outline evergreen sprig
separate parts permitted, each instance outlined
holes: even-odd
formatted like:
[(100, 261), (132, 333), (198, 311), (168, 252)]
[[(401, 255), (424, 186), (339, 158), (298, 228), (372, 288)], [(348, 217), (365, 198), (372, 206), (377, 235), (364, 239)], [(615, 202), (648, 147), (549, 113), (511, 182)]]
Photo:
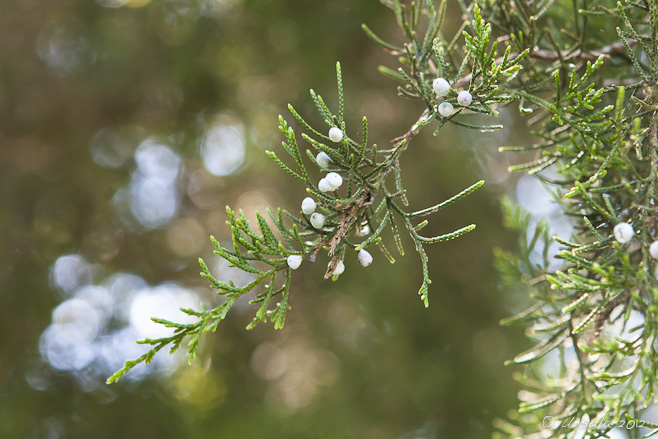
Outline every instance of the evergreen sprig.
[[(458, 0), (465, 20), (454, 35), (444, 35), (442, 28), (448, 0), (403, 3), (399, 0), (381, 0), (393, 11), (406, 43), (389, 44), (364, 25), (365, 33), (402, 64), (396, 69), (380, 65), (379, 71), (398, 83), (398, 94), (424, 104), (415, 124), (385, 151), (369, 144), (367, 119), (361, 119), (362, 140), (347, 135), (354, 131), (345, 121), (341, 70), (337, 65), (339, 107), (336, 115), (313, 90), (310, 95), (326, 127), (314, 128), (290, 106), (289, 111), (305, 131), (300, 137), (309, 147), (304, 158), (293, 130), (282, 117), (283, 149), (295, 164), (287, 164), (274, 152), (267, 153), (286, 173), (303, 183), (327, 220), (317, 229), (307, 214), (296, 215), (284, 210), (267, 213), (275, 229), (260, 215), (255, 233), (242, 214), (228, 211), (233, 243), (226, 249), (215, 241), (217, 255), (254, 277), (244, 288), (214, 279), (202, 261), (203, 274), (226, 301), (214, 310), (184, 311), (199, 318), (196, 323), (184, 325), (155, 319), (175, 330), (171, 337), (141, 341), (155, 347), (110, 378), (115, 380), (138, 362), (148, 362), (165, 345), (176, 351), (187, 336), (192, 360), (201, 334), (214, 329), (237, 298), (258, 287), (255, 303), (260, 306), (250, 327), (269, 317), (278, 328), (284, 323), (292, 272), (286, 258), (294, 255), (312, 261), (321, 251), (331, 258), (325, 277), (335, 277), (347, 254), (377, 245), (392, 263), (394, 259), (384, 243), (383, 232), (390, 229), (399, 253), (403, 254), (400, 235), (406, 229), (421, 259), (423, 278), (419, 293), (428, 305), (429, 269), (424, 245), (451, 239), (473, 229), (472, 225), (441, 236), (425, 237), (419, 233), (428, 222), (415, 219), (434, 213), (482, 186), (480, 181), (449, 200), (429, 208), (408, 212), (399, 159), (419, 130), (435, 124), (435, 136), (446, 123), (483, 131), (501, 129), (502, 125), (482, 125), (469, 119), (473, 115), (498, 116), (501, 106), (514, 102), (522, 115), (527, 115), (537, 141), (531, 145), (500, 148), (534, 157), (511, 167), (509, 171), (525, 171), (550, 184), (565, 216), (571, 220), (575, 231), (568, 239), (552, 237), (547, 222), (536, 224), (509, 200), (503, 202), (507, 225), (520, 233), (519, 253), (496, 251), (498, 268), (508, 288), (528, 294), (528, 308), (501, 323), (525, 325), (535, 345), (509, 362), (527, 366), (520, 380), (527, 390), (518, 411), (507, 421), (497, 420), (498, 437), (572, 437), (578, 432), (568, 420), (586, 423), (586, 437), (606, 437), (623, 423), (632, 437), (639, 437), (642, 410), (658, 401), (658, 354), (655, 349), (658, 333), (658, 247), (657, 212), (658, 136), (658, 0), (512, 0)], [(336, 191), (315, 184), (305, 163), (318, 163), (321, 173), (339, 173), (347, 187)], [(561, 367), (546, 374), (546, 357), (557, 358)], [(450, 89), (436, 91), (434, 80), (445, 79)], [(340, 130), (340, 141), (325, 133), (327, 127)], [(561, 267), (556, 270), (551, 248), (556, 248)], [(658, 432), (658, 425), (644, 423), (651, 435)], [(280, 296), (277, 306), (269, 305), (274, 296)], [(366, 225), (373, 233), (362, 236)]]
[[(442, 235), (428, 237), (418, 233), (428, 222), (414, 223), (414, 219), (432, 214), (466, 196), (484, 184), (482, 180), (446, 201), (429, 208), (411, 212), (404, 210), (408, 203), (402, 181), (399, 159), (420, 127), (394, 140), (392, 148), (380, 151), (375, 144), (368, 144), (368, 121), (364, 116), (361, 124), (362, 140), (351, 138), (344, 116), (344, 99), (341, 66), (337, 62), (338, 112), (334, 114), (320, 95), (311, 90), (311, 97), (327, 128), (340, 130), (340, 140), (324, 133), (326, 129), (314, 128), (289, 104), (289, 112), (305, 131), (301, 137), (309, 147), (303, 157), (295, 130), (279, 115), (279, 128), (284, 137), (282, 148), (295, 164), (287, 164), (273, 151), (266, 151), (267, 155), (286, 173), (303, 184), (321, 212), (322, 222), (314, 221), (313, 214), (277, 209), (276, 215), (268, 208), (266, 217), (257, 212), (255, 228), (248, 222), (242, 211), (236, 212), (227, 207), (228, 221), (232, 238), (230, 245), (224, 246), (212, 236), (216, 255), (253, 278), (246, 286), (238, 287), (231, 281), (218, 280), (210, 272), (206, 263), (200, 259), (201, 276), (207, 279), (217, 294), (226, 300), (216, 308), (208, 309), (202, 304), (201, 311), (181, 310), (199, 320), (188, 325), (155, 318), (151, 320), (174, 330), (172, 336), (156, 339), (144, 339), (138, 343), (154, 346), (140, 357), (126, 362), (124, 367), (107, 379), (108, 383), (116, 381), (137, 364), (150, 362), (158, 351), (168, 345), (170, 353), (177, 351), (186, 339), (190, 364), (195, 359), (202, 334), (214, 331), (238, 298), (252, 292), (256, 294), (250, 303), (259, 306), (253, 320), (246, 328), (251, 329), (261, 322), (271, 321), (276, 329), (283, 328), (286, 312), (290, 309), (289, 300), (292, 273), (305, 259), (314, 263), (319, 253), (326, 253), (330, 261), (324, 277), (336, 280), (344, 268), (344, 260), (351, 251), (362, 255), (366, 248), (377, 246), (392, 264), (394, 259), (383, 240), (384, 231), (390, 229), (399, 252), (403, 254), (401, 233), (406, 229), (421, 259), (423, 279), (419, 292), (425, 306), (429, 306), (429, 287), (431, 283), (425, 246), (459, 237), (475, 228), (473, 224)], [(310, 178), (319, 172), (306, 168), (308, 162), (319, 167), (321, 173), (340, 175), (341, 186), (328, 189)], [(300, 257), (292, 263), (290, 257)], [(418, 124), (426, 125), (429, 120)]]
[[(647, 249), (656, 239), (656, 180), (658, 76), (656, 62), (658, 47), (643, 43), (656, 40), (658, 3), (653, 0), (639, 4), (632, 2), (574, 2), (573, 9), (557, 4), (541, 12), (547, 20), (560, 20), (566, 25), (564, 41), (544, 31), (527, 43), (536, 45), (523, 71), (536, 72), (536, 84), (532, 84), (533, 74), (529, 74), (525, 84), (513, 85), (534, 114), (532, 122), (539, 142), (523, 149), (538, 154), (534, 161), (510, 168), (537, 173), (554, 163), (560, 179), (550, 179), (564, 214), (571, 218), (575, 229), (571, 239), (565, 240), (544, 235), (541, 240), (520, 243), (526, 250), (519, 256), (499, 253), (499, 265), (507, 280), (524, 286), (535, 302), (517, 318), (503, 321), (527, 324), (530, 336), (539, 342), (532, 348), (514, 358), (511, 363), (531, 364), (521, 380), (529, 391), (512, 422), (499, 422), (501, 433), (507, 437), (527, 437), (533, 434), (567, 438), (577, 431), (564, 425), (563, 420), (578, 420), (587, 437), (602, 437), (624, 424), (631, 437), (640, 437), (642, 410), (657, 401), (656, 304), (658, 293), (654, 262)], [(564, 262), (558, 271), (549, 270), (549, 260), (537, 265), (528, 261), (528, 252), (541, 247), (548, 249), (553, 240), (561, 247), (556, 256)], [(540, 358), (558, 351), (563, 366), (557, 377), (549, 381), (542, 373)], [(607, 19), (596, 24), (609, 28), (621, 41), (597, 41), (590, 30), (591, 20), (601, 10)], [(630, 242), (615, 237), (615, 225), (632, 225), (633, 234)], [(525, 5), (534, 23), (541, 4)], [(507, 31), (520, 23), (503, 19), (498, 23)], [(489, 13), (503, 18), (502, 9), (492, 3)], [(528, 227), (514, 214), (518, 227), (522, 230)], [(548, 416), (556, 421), (548, 425), (541, 423)], [(552, 84), (539, 78), (553, 78)]]

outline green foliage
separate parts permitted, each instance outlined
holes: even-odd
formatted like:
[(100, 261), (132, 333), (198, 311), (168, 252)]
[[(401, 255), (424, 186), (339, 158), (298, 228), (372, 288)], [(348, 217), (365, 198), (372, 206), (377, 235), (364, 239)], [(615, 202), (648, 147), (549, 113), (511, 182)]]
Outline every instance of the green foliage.
[[(199, 319), (194, 323), (184, 324), (153, 318), (155, 322), (174, 329), (172, 336), (156, 339), (146, 339), (138, 342), (154, 346), (142, 356), (126, 362), (123, 368), (107, 379), (108, 383), (116, 381), (133, 367), (142, 362), (149, 363), (158, 351), (168, 345), (170, 353), (177, 351), (186, 339), (190, 363), (194, 360), (202, 334), (215, 330), (237, 299), (253, 291), (257, 294), (249, 303), (259, 306), (254, 319), (246, 328), (251, 329), (258, 323), (270, 320), (278, 330), (283, 327), (286, 313), (290, 307), (288, 300), (291, 285), (292, 269), (286, 258), (295, 255), (314, 263), (319, 253), (326, 252), (330, 261), (324, 277), (336, 280), (342, 270), (336, 270), (350, 253), (377, 246), (392, 264), (394, 259), (383, 240), (384, 232), (390, 229), (399, 254), (404, 254), (401, 235), (403, 229), (410, 236), (421, 259), (423, 278), (419, 293), (425, 305), (429, 307), (429, 272), (426, 245), (454, 239), (474, 229), (473, 224), (446, 234), (428, 237), (419, 233), (428, 220), (416, 224), (416, 218), (428, 216), (466, 196), (485, 183), (479, 181), (450, 199), (429, 208), (410, 212), (405, 209), (408, 203), (401, 177), (399, 158), (417, 132), (417, 128), (394, 140), (392, 148), (384, 150), (368, 142), (368, 123), (366, 118), (361, 119), (362, 139), (357, 140), (347, 135), (350, 131), (343, 117), (344, 107), (341, 66), (336, 63), (339, 110), (335, 115), (328, 107), (322, 97), (311, 90), (311, 98), (327, 127), (315, 129), (292, 106), (288, 107), (292, 116), (306, 130), (300, 136), (311, 148), (306, 150), (307, 162), (318, 166), (323, 173), (335, 172), (341, 175), (344, 183), (339, 190), (324, 191), (310, 178), (314, 171), (307, 168), (294, 130), (283, 117), (279, 117), (279, 128), (285, 138), (281, 146), (295, 164), (289, 166), (273, 151), (265, 152), (285, 172), (305, 185), (307, 193), (315, 200), (324, 220), (321, 227), (314, 226), (310, 215), (303, 212), (296, 214), (279, 208), (275, 214), (268, 209), (267, 216), (275, 228), (258, 212), (256, 228), (249, 223), (242, 211), (236, 212), (227, 207), (228, 223), (232, 233), (232, 244), (226, 247), (212, 237), (216, 255), (226, 260), (229, 264), (253, 276), (253, 280), (240, 288), (231, 281), (220, 281), (213, 276), (203, 260), (199, 261), (202, 268), (201, 276), (209, 280), (211, 287), (226, 300), (216, 308), (208, 309), (202, 305), (201, 311), (182, 309), (185, 313)], [(323, 132), (337, 126), (343, 134), (340, 142), (335, 142)], [(332, 161), (324, 168), (317, 160), (317, 153), (325, 153)], [(365, 228), (374, 232), (366, 237)]]
[[(499, 104), (518, 100), (520, 114), (531, 114), (530, 124), (538, 142), (524, 147), (502, 147), (501, 151), (512, 151), (535, 157), (509, 169), (513, 171), (526, 171), (551, 184), (565, 215), (573, 220), (575, 230), (570, 240), (550, 237), (548, 223), (536, 225), (508, 200), (504, 202), (507, 226), (521, 233), (519, 254), (497, 250), (498, 267), (509, 290), (529, 295), (529, 308), (518, 315), (504, 320), (503, 324), (525, 324), (535, 345), (509, 362), (528, 365), (519, 379), (526, 388), (518, 413), (509, 421), (498, 421), (500, 435), (508, 437), (570, 437), (578, 432), (572, 421), (589, 426), (585, 434), (592, 437), (606, 436), (612, 429), (625, 426), (632, 437), (640, 437), (639, 425), (642, 409), (656, 402), (658, 356), (655, 349), (658, 287), (654, 273), (656, 266), (647, 249), (656, 239), (656, 170), (658, 166), (658, 1), (650, 0), (641, 2), (583, 1), (489, 1), (477, 3), (459, 2), (467, 19), (454, 37), (445, 37), (433, 27), (433, 5), (425, 9), (433, 51), (429, 53), (427, 38), (418, 37), (418, 9), (412, 2), (410, 15), (398, 1), (384, 2), (393, 9), (409, 43), (397, 49), (371, 35), (411, 71), (379, 69), (402, 84), (399, 94), (424, 101), (428, 118), (439, 120), (439, 129), (447, 122), (470, 126), (456, 117), (471, 111), (496, 115)], [(439, 76), (449, 80), (453, 89), (445, 100), (454, 104), (455, 89), (463, 87), (473, 94), (473, 103), (446, 120), (437, 115), (436, 98), (429, 93), (426, 79)], [(615, 241), (612, 229), (623, 221), (632, 225), (636, 234), (628, 244)], [(550, 246), (559, 245), (560, 270), (551, 269)], [(542, 358), (557, 358), (561, 366), (553, 372)], [(549, 179), (541, 172), (550, 166), (560, 177)], [(442, 17), (445, 1), (438, 8)]]
[[(621, 424), (637, 426), (644, 409), (657, 401), (658, 284), (648, 246), (657, 239), (655, 206), (658, 162), (658, 0), (629, 1), (486, 0), (459, 4), (466, 19), (453, 36), (441, 33), (448, 1), (404, 4), (397, 0), (382, 0), (394, 13), (406, 41), (403, 45), (389, 44), (364, 25), (364, 32), (402, 65), (396, 70), (381, 65), (379, 71), (397, 82), (399, 96), (420, 101), (424, 107), (415, 124), (386, 151), (368, 144), (368, 124), (363, 117), (361, 141), (348, 136), (354, 131), (343, 118), (344, 105), (341, 72), (337, 65), (339, 108), (336, 116), (313, 90), (310, 95), (327, 127), (315, 129), (290, 106), (290, 112), (305, 130), (301, 138), (314, 149), (306, 152), (312, 163), (320, 151), (331, 158), (331, 166), (320, 171), (341, 173), (348, 189), (322, 192), (311, 178), (293, 130), (282, 117), (283, 148), (295, 163), (291, 168), (273, 152), (267, 153), (283, 170), (304, 184), (328, 220), (316, 230), (305, 213), (298, 217), (287, 211), (267, 212), (275, 230), (259, 215), (257, 234), (242, 216), (229, 210), (229, 225), (233, 232), (233, 245), (226, 249), (216, 242), (217, 254), (256, 279), (243, 288), (214, 279), (202, 262), (203, 274), (227, 301), (215, 310), (185, 311), (199, 317), (199, 322), (188, 326), (156, 320), (175, 329), (173, 337), (142, 341), (156, 347), (135, 362), (151, 360), (156, 351), (169, 344), (175, 351), (188, 334), (191, 360), (201, 334), (214, 328), (237, 298), (268, 281), (253, 303), (261, 305), (251, 326), (269, 317), (280, 328), (285, 317), (291, 272), (284, 258), (295, 254), (312, 261), (322, 250), (331, 259), (325, 277), (331, 277), (348, 253), (377, 245), (394, 262), (381, 236), (388, 226), (402, 255), (400, 232), (405, 228), (422, 260), (423, 280), (419, 293), (428, 305), (428, 263), (424, 245), (457, 237), (475, 226), (430, 238), (418, 233), (428, 222), (414, 223), (414, 219), (438, 211), (483, 185), (480, 181), (449, 200), (426, 209), (409, 212), (398, 159), (418, 131), (436, 121), (435, 136), (446, 123), (483, 131), (501, 129), (502, 125), (482, 125), (469, 119), (474, 115), (498, 116), (501, 106), (516, 101), (520, 115), (526, 115), (537, 141), (532, 145), (499, 148), (522, 154), (524, 162), (510, 167), (510, 171), (525, 171), (550, 184), (563, 211), (573, 222), (575, 232), (569, 240), (552, 237), (547, 222), (532, 225), (531, 218), (505, 199), (506, 225), (520, 233), (519, 253), (496, 251), (498, 268), (509, 290), (528, 294), (529, 308), (501, 323), (525, 325), (535, 345), (509, 362), (527, 366), (519, 378), (526, 389), (519, 409), (510, 420), (497, 422), (500, 437), (570, 437), (576, 434), (572, 420), (589, 425), (587, 437), (606, 437)], [(615, 225), (628, 222), (635, 232), (630, 242), (613, 238)], [(440, 76), (450, 83), (450, 92), (439, 98), (431, 85)], [(343, 139), (334, 145), (324, 133), (329, 126), (341, 128)], [(559, 245), (560, 270), (552, 269), (551, 246)], [(546, 358), (558, 359), (559, 369), (547, 371)], [(466, 103), (458, 100), (459, 91), (468, 91), (473, 98)], [(356, 233), (366, 225), (375, 232), (366, 238)], [(441, 113), (439, 105), (450, 102), (455, 111)], [(130, 362), (109, 380), (116, 379), (136, 363)], [(549, 179), (544, 171), (549, 167), (560, 177)], [(271, 309), (269, 300), (280, 295), (279, 303)], [(641, 430), (634, 427), (628, 433), (638, 438)]]
[[(533, 152), (536, 157), (533, 161), (510, 168), (537, 174), (554, 163), (560, 178), (551, 180), (564, 214), (572, 218), (575, 230), (570, 240), (549, 237), (546, 233), (530, 241), (522, 240), (520, 255), (498, 252), (498, 264), (507, 282), (527, 290), (534, 303), (520, 315), (502, 322), (525, 324), (536, 345), (510, 362), (530, 365), (519, 379), (528, 390), (513, 422), (498, 423), (503, 436), (522, 437), (535, 433), (567, 438), (577, 431), (562, 421), (576, 419), (589, 437), (604, 436), (625, 425), (631, 437), (640, 437), (639, 425), (654, 428), (640, 420), (643, 409), (656, 402), (658, 358), (654, 345), (656, 334), (656, 265), (647, 252), (650, 244), (656, 240), (655, 204), (657, 128), (656, 95), (658, 47), (649, 43), (657, 40), (657, 1), (631, 2), (576, 2), (572, 4), (524, 4), (526, 13), (512, 19), (503, 2), (489, 2), (488, 13), (498, 28), (512, 34), (530, 36), (529, 40), (513, 39), (517, 49), (534, 47), (523, 67), (522, 83), (514, 85), (523, 105), (530, 102), (531, 122), (539, 142), (529, 147), (500, 149)], [(539, 245), (547, 249), (553, 240), (561, 247), (556, 256), (564, 262), (559, 270), (550, 272), (546, 258), (543, 264), (531, 264), (527, 254)], [(630, 243), (616, 242), (612, 228), (623, 221), (632, 225), (636, 233)], [(555, 353), (562, 363), (557, 376), (547, 377), (541, 357)], [(508, 221), (524, 234), (528, 225), (525, 218), (507, 207)], [(605, 20), (597, 23), (620, 37), (618, 42), (608, 42), (591, 21), (604, 15)], [(565, 31), (558, 36), (550, 33), (550, 25), (560, 19)], [(549, 416), (556, 421), (548, 425), (542, 422)], [(540, 32), (535, 31), (541, 23), (549, 26)]]

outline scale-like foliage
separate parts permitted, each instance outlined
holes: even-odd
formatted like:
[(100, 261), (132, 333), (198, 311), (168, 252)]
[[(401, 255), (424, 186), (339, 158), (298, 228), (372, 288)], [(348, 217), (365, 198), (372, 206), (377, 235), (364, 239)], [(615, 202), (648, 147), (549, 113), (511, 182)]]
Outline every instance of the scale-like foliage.
[[(528, 217), (506, 201), (507, 223), (522, 235), (520, 254), (498, 252), (498, 266), (509, 288), (524, 291), (530, 296), (528, 309), (502, 323), (526, 325), (535, 346), (517, 355), (510, 363), (529, 365), (520, 379), (528, 390), (514, 420), (497, 422), (502, 437), (570, 437), (580, 433), (593, 437), (608, 436), (613, 428), (623, 428), (633, 437), (656, 434), (655, 426), (640, 420), (643, 409), (657, 402), (658, 376), (657, 332), (658, 270), (648, 247), (658, 238), (656, 214), (656, 178), (658, 164), (658, 0), (630, 1), (491, 0), (475, 3), (459, 2), (467, 19), (454, 37), (445, 37), (433, 27), (434, 8), (431, 2), (423, 12), (429, 18), (428, 32), (435, 33), (430, 54), (426, 38), (417, 37), (419, 8), (412, 2), (409, 15), (400, 1), (387, 1), (409, 42), (400, 48), (391, 47), (368, 30), (373, 39), (402, 60), (409, 71), (380, 68), (382, 72), (401, 82), (400, 95), (421, 100), (428, 106), (424, 118), (439, 120), (437, 131), (447, 122), (469, 126), (456, 116), (467, 111), (497, 114), (496, 107), (508, 101), (517, 101), (520, 114), (531, 114), (530, 124), (538, 140), (534, 145), (500, 148), (535, 156), (530, 160), (510, 167), (510, 171), (526, 171), (551, 184), (557, 201), (574, 226), (573, 236), (567, 240), (550, 236), (548, 224), (532, 225)], [(453, 90), (441, 101), (454, 104), (459, 88), (470, 90), (474, 103), (445, 120), (437, 114), (436, 99), (428, 91), (426, 78), (441, 76), (449, 80)], [(546, 373), (544, 357), (558, 357), (562, 367)], [(630, 240), (615, 238), (615, 225), (633, 231)], [(558, 271), (549, 248), (558, 244), (557, 258), (563, 262)], [(550, 168), (560, 176), (549, 180), (542, 171)], [(437, 9), (444, 12), (445, 0)]]
[[(415, 219), (434, 213), (483, 185), (480, 181), (449, 200), (425, 209), (409, 212), (398, 159), (421, 129), (432, 124), (437, 135), (446, 123), (483, 131), (501, 129), (502, 125), (479, 125), (468, 118), (474, 114), (497, 116), (501, 106), (513, 102), (527, 119), (537, 140), (533, 145), (499, 148), (521, 154), (524, 161), (509, 170), (527, 172), (551, 184), (564, 215), (571, 220), (575, 231), (569, 239), (552, 238), (547, 222), (536, 224), (509, 200), (504, 202), (506, 225), (520, 232), (520, 253), (497, 252), (498, 267), (508, 289), (528, 294), (528, 309), (502, 323), (525, 325), (535, 345), (509, 362), (527, 367), (519, 379), (527, 389), (517, 413), (508, 421), (497, 421), (500, 437), (573, 437), (585, 426), (587, 437), (608, 437), (614, 428), (625, 427), (630, 437), (658, 433), (658, 427), (641, 420), (642, 410), (657, 402), (658, 270), (654, 259), (658, 257), (657, 229), (658, 131), (658, 0), (500, 0), (458, 1), (465, 19), (455, 35), (444, 35), (442, 28), (448, 0), (404, 3), (399, 0), (382, 0), (394, 13), (406, 41), (402, 45), (389, 44), (364, 25), (364, 32), (402, 64), (397, 70), (380, 65), (380, 72), (398, 82), (399, 95), (423, 103), (416, 122), (385, 151), (369, 144), (367, 119), (361, 122), (362, 141), (348, 136), (357, 130), (345, 123), (341, 72), (338, 65), (339, 114), (333, 114), (321, 97), (311, 90), (311, 96), (326, 126), (317, 130), (289, 106), (290, 113), (306, 131), (301, 137), (311, 148), (303, 158), (296, 135), (282, 117), (283, 149), (292, 160), (267, 152), (284, 171), (305, 185), (327, 221), (316, 228), (307, 214), (295, 215), (287, 211), (267, 212), (275, 230), (259, 215), (256, 233), (241, 214), (228, 210), (233, 242), (229, 249), (215, 242), (218, 256), (255, 277), (245, 288), (214, 279), (202, 261), (203, 274), (226, 302), (214, 310), (184, 311), (199, 318), (195, 324), (183, 325), (155, 319), (175, 329), (172, 337), (142, 341), (155, 347), (110, 378), (112, 382), (140, 361), (148, 362), (165, 345), (176, 351), (187, 336), (192, 360), (202, 333), (214, 329), (237, 298), (258, 287), (258, 310), (251, 326), (268, 318), (281, 328), (287, 309), (292, 270), (286, 260), (290, 255), (313, 261), (319, 252), (326, 252), (331, 260), (325, 276), (336, 278), (336, 270), (349, 253), (377, 245), (392, 262), (382, 237), (389, 228), (401, 254), (400, 233), (406, 229), (422, 262), (423, 280), (419, 293), (427, 306), (430, 281), (425, 245), (453, 238), (473, 229), (472, 225), (442, 236), (426, 237), (418, 233), (428, 222)], [(336, 192), (316, 183), (305, 163), (315, 163), (318, 152), (326, 155), (320, 172), (338, 172), (346, 184)], [(558, 359), (560, 367), (546, 374), (546, 358)], [(341, 140), (335, 143), (325, 132), (332, 127), (340, 130)], [(562, 266), (555, 270), (554, 246)], [(374, 233), (366, 237), (360, 232), (366, 227)], [(615, 232), (618, 225), (632, 236)], [(547, 168), (559, 177), (548, 179)], [(278, 305), (269, 305), (277, 295)]]
[[(182, 310), (199, 319), (193, 324), (181, 324), (156, 318), (152, 320), (174, 329), (171, 336), (158, 339), (146, 339), (139, 342), (153, 346), (146, 354), (125, 363), (124, 367), (109, 378), (108, 382), (116, 381), (138, 363), (151, 361), (159, 350), (168, 345), (173, 353), (187, 340), (190, 363), (195, 359), (201, 334), (215, 330), (233, 304), (243, 295), (255, 291), (257, 296), (249, 303), (259, 305), (254, 318), (246, 329), (251, 329), (258, 323), (270, 320), (276, 329), (282, 328), (289, 305), (292, 271), (300, 265), (288, 262), (288, 257), (297, 256), (302, 260), (314, 262), (319, 253), (326, 252), (330, 260), (325, 277), (337, 279), (349, 254), (377, 246), (390, 261), (395, 262), (382, 239), (385, 231), (391, 229), (394, 241), (402, 255), (400, 232), (408, 232), (421, 259), (423, 278), (419, 293), (425, 305), (429, 305), (429, 277), (428, 258), (424, 249), (426, 245), (453, 239), (474, 229), (472, 224), (450, 233), (429, 237), (419, 234), (428, 221), (417, 224), (414, 219), (432, 214), (464, 197), (483, 185), (484, 181), (479, 181), (450, 199), (429, 208), (411, 212), (406, 211), (406, 192), (402, 185), (399, 158), (418, 129), (394, 140), (392, 148), (380, 151), (375, 144), (368, 144), (368, 122), (364, 116), (360, 127), (364, 134), (360, 141), (349, 137), (350, 129), (343, 117), (344, 107), (341, 66), (337, 63), (338, 113), (334, 114), (325, 103), (322, 97), (311, 90), (311, 97), (327, 127), (315, 129), (290, 105), (289, 112), (305, 130), (300, 136), (309, 147), (304, 158), (294, 130), (283, 117), (279, 117), (279, 128), (285, 138), (281, 147), (295, 164), (287, 164), (275, 151), (266, 151), (267, 155), (285, 172), (303, 184), (320, 212), (295, 214), (278, 208), (276, 215), (268, 209), (267, 215), (276, 228), (271, 228), (266, 218), (257, 212), (257, 225), (251, 225), (242, 213), (227, 209), (232, 237), (232, 244), (225, 248), (213, 237), (216, 255), (226, 260), (229, 264), (253, 276), (253, 281), (239, 288), (233, 282), (220, 281), (212, 275), (204, 261), (200, 260), (202, 275), (225, 301), (215, 309)], [(341, 187), (327, 190), (310, 178), (321, 173), (341, 175)], [(340, 129), (342, 139), (338, 141), (323, 133), (332, 128)], [(314, 222), (313, 215), (322, 215), (322, 223)], [(327, 155), (329, 162), (317, 159), (320, 153)], [(307, 163), (319, 167), (319, 171), (307, 169)], [(399, 221), (403, 228), (398, 227), (395, 221)]]

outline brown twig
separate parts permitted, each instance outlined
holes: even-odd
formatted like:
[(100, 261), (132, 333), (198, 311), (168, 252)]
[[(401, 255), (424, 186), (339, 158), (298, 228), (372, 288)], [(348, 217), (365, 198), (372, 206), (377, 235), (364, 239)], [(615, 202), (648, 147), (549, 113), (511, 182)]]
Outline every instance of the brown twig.
[(392, 143), (398, 144), (403, 141), (407, 141), (407, 144), (420, 130), (421, 123), (425, 121), (429, 114), (429, 109), (425, 109), (414, 125), (404, 134), (391, 140)]
[(325, 280), (332, 276), (336, 268), (339, 258), (339, 254), (335, 253), (336, 248), (340, 242), (344, 239), (350, 229), (350, 226), (356, 218), (358, 218), (363, 207), (372, 204), (374, 197), (374, 195), (368, 188), (359, 198), (352, 203), (344, 207), (341, 216), (336, 232), (329, 240), (320, 244), (329, 244), (328, 255), (332, 258), (325, 276)]

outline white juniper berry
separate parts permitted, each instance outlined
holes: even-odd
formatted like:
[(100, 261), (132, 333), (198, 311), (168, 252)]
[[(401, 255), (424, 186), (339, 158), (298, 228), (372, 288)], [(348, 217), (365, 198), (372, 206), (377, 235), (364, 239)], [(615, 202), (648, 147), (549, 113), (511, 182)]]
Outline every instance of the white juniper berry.
[(335, 188), (326, 178), (323, 178), (319, 181), (318, 186), (319, 190), (323, 192), (330, 192), (336, 189)]
[(465, 106), (463, 107), (469, 106), (472, 102), (472, 96), (470, 92), (465, 90), (461, 92), (460, 92), (457, 98), (457, 100), (460, 106)]
[(306, 197), (302, 202), (301, 207), (302, 212), (307, 215), (311, 214), (315, 211), (316, 207), (316, 203), (314, 199), (310, 197)]
[(658, 241), (654, 241), (654, 242), (650, 244), (649, 249), (649, 253), (652, 258), (657, 259), (658, 259)]
[(329, 172), (325, 177), (326, 181), (331, 185), (333, 189), (331, 190), (335, 190), (337, 189), (342, 185), (343, 181), (343, 179), (340, 174), (339, 174), (335, 172)]
[(358, 260), (360, 264), (364, 267), (368, 267), (373, 261), (373, 258), (371, 254), (367, 251), (363, 249), (360, 249), (358, 253)]
[(343, 138), (343, 132), (337, 127), (331, 127), (329, 131), (329, 137), (332, 141), (336, 143), (340, 142)]
[(325, 168), (329, 167), (333, 161), (332, 160), (329, 155), (324, 152), (319, 152), (316, 157), (316, 161), (320, 167)]
[(325, 218), (322, 214), (316, 212), (311, 215), (310, 220), (312, 226), (316, 229), (320, 229), (324, 226)]
[(452, 114), (454, 109), (452, 104), (448, 102), (444, 102), (439, 105), (439, 113), (444, 117), (448, 117)]
[[(342, 260), (338, 261), (335, 269), (333, 273), (333, 275), (339, 275), (343, 273), (345, 269), (345, 266)], [(329, 262), (328, 267), (332, 264), (330, 263)]]
[(432, 88), (433, 86), (433, 91), (440, 97), (446, 96), (449, 93), (450, 89), (450, 85), (446, 79), (442, 78), (437, 78), (433, 80)]
[(301, 265), (303, 257), (299, 255), (289, 255), (287, 259), (287, 263), (290, 268), (294, 270), (297, 269)]
[(619, 243), (624, 244), (629, 242), (633, 238), (634, 234), (634, 230), (631, 224), (624, 222), (617, 224), (614, 228), (613, 233), (615, 238)]

